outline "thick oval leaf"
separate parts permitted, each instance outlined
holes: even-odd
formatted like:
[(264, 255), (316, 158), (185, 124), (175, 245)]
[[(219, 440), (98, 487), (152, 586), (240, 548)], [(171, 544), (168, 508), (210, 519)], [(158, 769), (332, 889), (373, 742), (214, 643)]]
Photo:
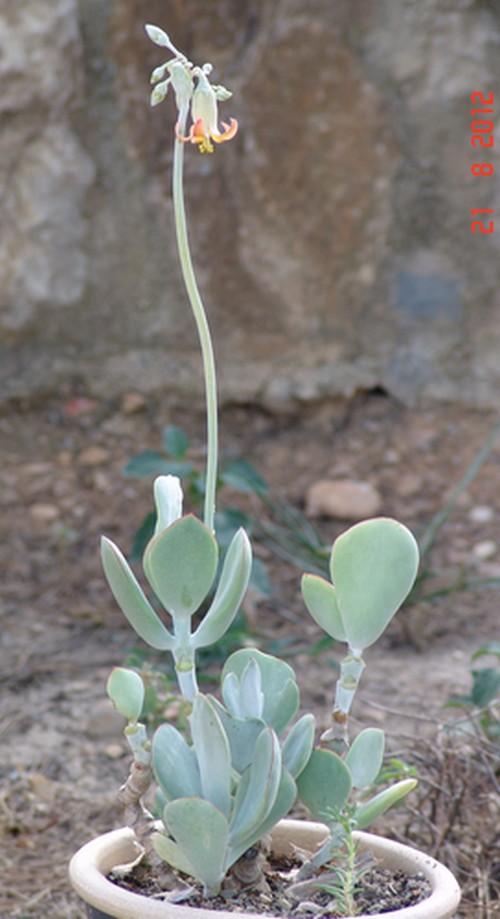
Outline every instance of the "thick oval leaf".
[(311, 714), (305, 714), (297, 722), (291, 730), (283, 744), (282, 749), (282, 761), (293, 777), (296, 778), (303, 770), (307, 764), (313, 748), (315, 729), (315, 717)]
[(222, 723), (213, 705), (204, 695), (196, 694), (194, 701), (191, 722), (191, 730), (194, 748), (198, 763), (203, 797), (212, 802), (225, 816), (229, 816), (231, 800), (230, 790), (231, 784), (231, 760), (229, 743)]
[(240, 682), (235, 673), (229, 671), (225, 676), (222, 682), (221, 690), (224, 702), (229, 711), (234, 717), (243, 719), (245, 716), (241, 706)]
[(307, 574), (302, 577), (301, 586), (303, 599), (310, 614), (319, 626), (329, 635), (337, 641), (346, 641), (345, 631), (337, 601), (335, 589), (333, 585), (320, 576)]
[(314, 817), (327, 824), (331, 823), (336, 820), (336, 814), (345, 807), (352, 787), (350, 772), (342, 760), (333, 752), (323, 749), (314, 749), (308, 763), (297, 779), (297, 785), (299, 797), (308, 808)]
[(252, 564), (252, 552), (250, 542), (244, 530), (240, 529), (233, 538), (226, 555), (218, 585), (212, 603), (192, 637), (193, 648), (199, 648), (213, 644), (219, 640), (229, 627), (239, 609), (248, 586)]
[(349, 646), (356, 651), (361, 651), (373, 643), (382, 633), (412, 588), (418, 570), (419, 556), (417, 543), (409, 530), (397, 521), (387, 518), (376, 518), (356, 524), (335, 540), (330, 563), (332, 580), (335, 586), (337, 601)]
[(354, 816), (357, 829), (363, 829), (369, 826), (374, 820), (388, 809), (401, 800), (416, 787), (418, 783), (416, 779), (405, 779), (384, 790), (366, 802), (357, 807)]
[(106, 537), (102, 537), (101, 544), (101, 555), (104, 571), (110, 587), (117, 602), (129, 622), (140, 637), (151, 646), (160, 650), (171, 650), (175, 648), (176, 642), (174, 638), (163, 624), (147, 599), (126, 560), (116, 545)]
[(253, 657), (250, 659), (241, 676), (240, 689), (240, 703), (243, 717), (262, 718), (264, 703), (264, 695), (262, 689), (262, 685), (261, 672), (259, 666)]
[(204, 886), (205, 892), (213, 894), (218, 891), (226, 870), (225, 866), (227, 855), (228, 833), (228, 823), (223, 814), (209, 801), (195, 797), (178, 799), (167, 804), (163, 813), (163, 820), (168, 831), (179, 847), (187, 863), (192, 866), (193, 874)]
[(246, 851), (271, 830), (290, 810), (295, 800), (297, 790), (295, 782), (286, 768), (282, 768), (279, 785), (273, 805), (264, 820), (250, 832), (248, 836), (240, 838), (235, 845), (229, 844), (227, 867), (231, 866)]
[(259, 735), (256, 742), (253, 760), (248, 770), (243, 774), (236, 792), (230, 830), (230, 841), (232, 846), (238, 845), (242, 839), (246, 838), (256, 831), (269, 814), (274, 804), (280, 783), (282, 769), (280, 748), (276, 735), (272, 729), (266, 728)]
[(160, 858), (167, 862), (170, 866), (181, 872), (195, 878), (195, 872), (192, 866), (181, 847), (170, 837), (164, 833), (157, 832), (153, 834), (153, 844), (156, 851)]
[(292, 667), (280, 660), (257, 649), (241, 649), (233, 653), (227, 661), (223, 669), (221, 679), (223, 685), (227, 674), (234, 673), (241, 683), (242, 674), (250, 659), (254, 658), (258, 665), (261, 672), (261, 683), (264, 700), (262, 719), (279, 734), (293, 718), (299, 706), (299, 692)]
[(230, 746), (232, 767), (240, 774), (244, 772), (251, 763), (254, 755), (254, 750), (257, 738), (265, 726), (263, 720), (236, 717), (229, 712), (214, 698), (210, 696), (210, 701), (215, 708), (223, 724)]
[(142, 679), (137, 672), (124, 668), (115, 667), (109, 677), (107, 683), (107, 693), (118, 712), (130, 721), (135, 722), (139, 719), (143, 706), (145, 693), (144, 686)]
[(366, 788), (374, 782), (382, 765), (385, 742), (385, 734), (381, 729), (368, 728), (359, 733), (353, 742), (344, 759), (345, 763), (349, 769), (351, 776), (353, 787), (359, 789)]
[(152, 763), (156, 778), (165, 796), (169, 800), (196, 795), (201, 797), (202, 793), (200, 774), (197, 759), (193, 749), (186, 742), (178, 730), (171, 725), (165, 724), (159, 727), (154, 735), (152, 745)]
[(174, 618), (189, 618), (199, 607), (209, 592), (215, 577), (218, 559), (218, 549), (214, 536), (206, 526), (193, 515), (188, 515), (176, 521), (157, 535), (149, 542), (144, 555), (144, 569), (149, 582), (161, 602)]

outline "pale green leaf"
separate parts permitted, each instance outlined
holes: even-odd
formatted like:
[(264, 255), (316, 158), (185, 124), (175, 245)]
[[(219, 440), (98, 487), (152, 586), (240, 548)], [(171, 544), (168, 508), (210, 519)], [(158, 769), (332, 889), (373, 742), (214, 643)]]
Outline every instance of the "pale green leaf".
[(191, 730), (194, 748), (198, 763), (203, 797), (212, 802), (225, 816), (229, 815), (231, 800), (230, 790), (231, 782), (231, 760), (229, 743), (222, 723), (213, 705), (204, 695), (196, 694), (191, 719)]
[(165, 796), (168, 800), (195, 795), (202, 796), (202, 791), (200, 775), (197, 759), (192, 747), (189, 747), (184, 738), (176, 728), (168, 724), (164, 724), (157, 729), (153, 737), (152, 748), (152, 763), (156, 778)]
[(258, 718), (262, 718), (264, 702), (264, 696), (262, 688), (261, 672), (259, 666), (252, 656), (248, 662), (241, 676), (240, 687), (240, 692), (241, 708), (243, 717)]
[(355, 525), (340, 536), (334, 543), (330, 562), (332, 580), (336, 590), (337, 601), (349, 646), (353, 649), (360, 651), (372, 644), (382, 633), (411, 590), (418, 570), (419, 556), (417, 543), (410, 531), (397, 521), (387, 518), (375, 518)]
[(107, 693), (118, 712), (124, 716), (128, 721), (135, 722), (139, 719), (143, 707), (145, 691), (142, 679), (137, 672), (124, 668), (115, 667), (108, 678), (107, 685)]
[(155, 850), (161, 859), (165, 861), (172, 867), (179, 871), (192, 877), (195, 877), (195, 872), (192, 866), (181, 847), (170, 837), (164, 833), (160, 832), (155, 832), (152, 837)]
[(223, 677), (222, 682), (221, 689), (224, 702), (231, 714), (238, 718), (245, 718), (244, 714), (242, 710), (240, 688), (240, 682), (235, 673), (229, 672)]
[(144, 554), (144, 569), (149, 582), (161, 602), (174, 618), (188, 618), (196, 611), (206, 597), (213, 583), (217, 569), (218, 551), (215, 539), (209, 529), (193, 515), (188, 515), (177, 520), (150, 540)]
[(352, 786), (350, 772), (342, 760), (334, 753), (325, 749), (314, 749), (305, 768), (298, 777), (297, 784), (299, 797), (315, 818), (329, 824), (334, 818), (334, 814), (343, 809), (347, 802)]
[(265, 727), (263, 720), (236, 717), (225, 709), (214, 697), (209, 697), (223, 724), (230, 746), (232, 767), (241, 775), (250, 764), (253, 758), (256, 739)]
[(282, 748), (282, 761), (293, 777), (296, 778), (304, 769), (310, 757), (313, 748), (315, 728), (315, 717), (311, 714), (305, 714), (296, 723), (291, 730), (284, 742)]
[(384, 732), (380, 729), (368, 728), (359, 733), (353, 742), (345, 757), (344, 761), (350, 771), (353, 787), (359, 789), (368, 787), (374, 782), (381, 768), (383, 759), (385, 742)]
[(405, 779), (384, 790), (369, 800), (359, 805), (356, 809), (354, 817), (356, 821), (356, 828), (363, 829), (367, 827), (378, 817), (395, 804), (401, 800), (415, 788), (418, 783), (416, 779)]
[(205, 892), (214, 893), (218, 891), (226, 869), (228, 834), (228, 822), (222, 813), (209, 801), (194, 797), (178, 799), (167, 804), (163, 813), (163, 820), (168, 831), (178, 845), (187, 864), (191, 865), (193, 874), (204, 886)]
[(310, 614), (319, 626), (329, 635), (337, 641), (346, 641), (345, 631), (337, 601), (335, 589), (333, 585), (320, 576), (311, 574), (306, 574), (302, 577), (301, 586), (303, 599)]
[(240, 529), (234, 536), (227, 551), (218, 585), (212, 603), (192, 637), (193, 648), (199, 648), (216, 643), (227, 630), (242, 603), (249, 581), (252, 563), (252, 552), (249, 540), (244, 530)]
[(288, 814), (294, 802), (297, 790), (295, 782), (286, 768), (282, 768), (280, 779), (273, 805), (263, 821), (252, 828), (248, 835), (241, 838), (234, 844), (230, 843), (229, 847), (227, 867), (230, 867), (246, 851), (265, 835), (284, 817)]
[(221, 680), (223, 687), (227, 673), (234, 673), (240, 681), (244, 670), (249, 660), (253, 657), (258, 665), (261, 672), (262, 690), (264, 698), (264, 708), (261, 718), (279, 734), (293, 718), (299, 706), (299, 693), (292, 667), (280, 660), (257, 649), (240, 649), (232, 654), (223, 668)]
[(230, 829), (230, 842), (233, 847), (254, 832), (266, 818), (274, 805), (280, 782), (281, 774), (281, 757), (279, 745), (276, 735), (272, 729), (266, 728), (259, 735), (256, 742), (253, 761), (241, 779), (235, 797), (234, 806)]
[(177, 644), (174, 638), (163, 624), (147, 599), (126, 560), (116, 545), (106, 537), (102, 537), (101, 544), (101, 554), (104, 571), (110, 587), (117, 602), (129, 622), (140, 637), (151, 646), (160, 650), (173, 650)]

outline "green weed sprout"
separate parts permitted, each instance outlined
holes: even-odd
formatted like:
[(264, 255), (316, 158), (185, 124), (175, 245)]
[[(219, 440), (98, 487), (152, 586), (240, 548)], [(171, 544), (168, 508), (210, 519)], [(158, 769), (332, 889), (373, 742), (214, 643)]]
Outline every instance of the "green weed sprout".
[[(380, 730), (365, 729), (349, 744), (348, 715), (364, 665), (362, 652), (380, 636), (412, 588), (418, 568), (418, 549), (412, 534), (396, 520), (378, 518), (357, 524), (335, 540), (330, 559), (331, 582), (316, 575), (305, 575), (301, 586), (306, 606), (318, 625), (332, 638), (347, 645), (334, 700), (331, 726), (316, 745), (316, 724), (313, 714), (299, 716), (299, 689), (291, 665), (251, 647), (234, 652), (222, 667), (219, 696), (199, 692), (196, 654), (199, 649), (215, 644), (229, 628), (244, 598), (251, 571), (252, 549), (244, 528), (235, 533), (222, 561), (214, 528), (217, 473), (217, 398), (215, 370), (210, 332), (191, 261), (183, 194), (183, 156), (185, 143), (192, 143), (205, 155), (237, 133), (235, 119), (218, 127), (218, 105), (232, 95), (222, 86), (210, 84), (211, 65), (196, 66), (178, 51), (161, 28), (146, 26), (148, 37), (171, 54), (152, 74), (154, 106), (173, 88), (178, 112), (174, 144), (173, 187), (175, 222), (182, 273), (200, 338), (207, 404), (207, 470), (203, 521), (183, 511), (183, 492), (177, 475), (159, 475), (153, 484), (157, 526), (144, 551), (142, 565), (150, 590), (148, 597), (117, 545), (102, 537), (102, 562), (112, 593), (135, 632), (148, 646), (172, 654), (180, 692), (189, 713), (187, 734), (169, 722), (159, 725), (151, 738), (140, 719), (144, 704), (144, 688), (139, 674), (129, 668), (116, 668), (108, 681), (108, 694), (127, 722), (125, 732), (133, 757), (131, 773), (120, 793), (139, 837), (152, 841), (157, 854), (176, 870), (200, 881), (207, 898), (221, 891), (227, 874), (237, 875), (238, 860), (253, 850), (299, 798), (330, 830), (325, 842), (304, 867), (305, 874), (332, 860), (345, 831), (342, 815), (350, 808), (353, 826), (364, 828), (416, 785), (413, 779), (404, 780), (369, 796), (382, 764), (385, 737)], [(162, 824), (154, 824), (141, 801), (154, 776), (157, 808)], [(169, 625), (158, 611), (160, 605), (168, 613)]]
[(362, 877), (372, 867), (370, 858), (362, 860), (358, 854), (359, 843), (354, 834), (356, 823), (353, 806), (331, 815), (332, 822), (337, 826), (338, 846), (334, 853), (334, 859), (331, 864), (326, 866), (327, 870), (316, 882), (319, 889), (325, 890), (335, 899), (335, 908), (339, 916), (355, 916), (358, 911), (356, 904), (356, 895), (360, 889)]

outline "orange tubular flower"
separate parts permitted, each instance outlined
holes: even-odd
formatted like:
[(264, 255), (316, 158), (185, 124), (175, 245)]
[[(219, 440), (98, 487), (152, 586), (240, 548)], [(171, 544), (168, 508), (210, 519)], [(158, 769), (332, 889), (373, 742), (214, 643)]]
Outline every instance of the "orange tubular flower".
[(211, 142), (222, 143), (233, 138), (237, 132), (238, 128), (238, 122), (233, 118), (230, 119), (229, 125), (223, 122), (223, 126), (225, 130), (221, 133), (210, 129), (200, 117), (191, 127), (188, 135), (185, 137), (180, 134), (176, 125), (176, 136), (183, 142), (189, 142), (197, 144), (200, 152), (205, 153), (205, 152), (212, 153), (214, 148)]
[(218, 113), (216, 92), (201, 69), (197, 69), (196, 75), (198, 83), (193, 95), (191, 107), (191, 113), (193, 122), (187, 136), (180, 135), (178, 123), (175, 130), (177, 138), (183, 142), (189, 142), (197, 144), (200, 152), (212, 153), (214, 149), (212, 141), (218, 144), (227, 141), (234, 137), (238, 129), (238, 123), (235, 118), (231, 118), (229, 124), (222, 122), (224, 131), (220, 132), (218, 128)]

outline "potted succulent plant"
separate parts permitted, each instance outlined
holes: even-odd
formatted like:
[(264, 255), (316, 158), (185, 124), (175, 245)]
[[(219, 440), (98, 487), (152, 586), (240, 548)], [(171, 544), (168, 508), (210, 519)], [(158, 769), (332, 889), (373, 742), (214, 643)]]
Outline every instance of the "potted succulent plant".
[[(253, 647), (234, 652), (222, 668), (219, 693), (199, 692), (196, 651), (218, 642), (232, 622), (244, 598), (250, 575), (253, 551), (245, 531), (237, 531), (221, 562), (214, 524), (217, 465), (217, 406), (215, 368), (210, 335), (190, 256), (183, 195), (183, 145), (190, 141), (204, 154), (235, 135), (238, 126), (234, 118), (218, 127), (218, 103), (231, 95), (224, 87), (210, 83), (211, 65), (195, 66), (175, 48), (166, 33), (154, 26), (146, 26), (150, 39), (169, 50), (169, 60), (153, 71), (152, 105), (161, 101), (172, 86), (178, 111), (174, 145), (173, 192), (176, 230), (181, 265), (200, 340), (207, 398), (207, 461), (203, 520), (183, 512), (183, 496), (179, 478), (161, 475), (154, 483), (157, 526), (143, 554), (143, 569), (155, 599), (149, 599), (117, 546), (103, 537), (102, 560), (106, 577), (116, 600), (136, 633), (151, 647), (172, 654), (180, 692), (188, 714), (186, 732), (171, 723), (160, 724), (151, 738), (141, 720), (145, 690), (139, 673), (118, 666), (108, 678), (108, 695), (127, 722), (125, 732), (132, 754), (131, 772), (119, 795), (125, 807), (128, 826), (91, 841), (73, 857), (70, 868), (71, 883), (86, 902), (89, 916), (122, 919), (185, 916), (192, 882), (200, 891), (205, 906), (194, 908), (194, 919), (204, 918), (220, 893), (228, 899), (251, 887), (266, 891), (265, 870), (267, 852), (296, 857), (297, 864), (287, 877), (287, 896), (303, 910), (318, 890), (332, 893), (331, 916), (356, 914), (356, 892), (369, 852), (371, 862), (425, 876), (429, 895), (414, 905), (384, 912), (389, 917), (439, 919), (452, 916), (459, 901), (459, 888), (448, 870), (421, 853), (363, 832), (373, 820), (410, 792), (417, 782), (407, 778), (374, 793), (384, 754), (384, 733), (369, 727), (349, 741), (348, 714), (364, 667), (363, 654), (380, 636), (412, 588), (419, 564), (417, 543), (405, 525), (384, 517), (358, 523), (335, 540), (330, 557), (330, 580), (310, 573), (302, 578), (302, 595), (309, 613), (327, 634), (348, 647), (336, 686), (331, 725), (317, 740), (314, 715), (299, 712), (299, 691), (292, 666)], [(118, 875), (142, 860), (164, 866), (174, 880), (175, 891), (154, 899), (125, 889), (106, 877), (112, 870)], [(315, 822), (285, 819), (297, 800), (307, 809)], [(154, 817), (143, 802), (155, 786)], [(167, 611), (171, 624), (169, 629), (157, 611), (158, 602)]]

